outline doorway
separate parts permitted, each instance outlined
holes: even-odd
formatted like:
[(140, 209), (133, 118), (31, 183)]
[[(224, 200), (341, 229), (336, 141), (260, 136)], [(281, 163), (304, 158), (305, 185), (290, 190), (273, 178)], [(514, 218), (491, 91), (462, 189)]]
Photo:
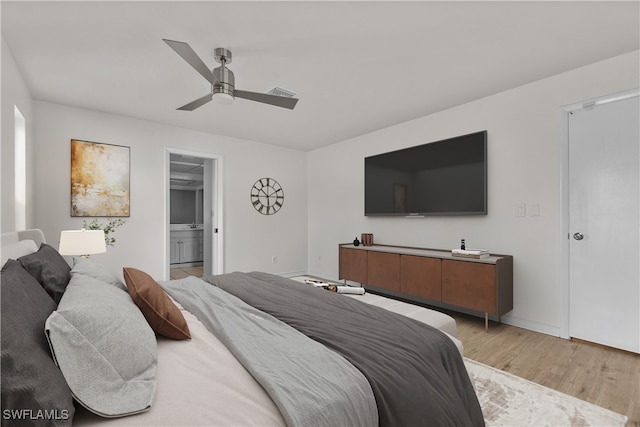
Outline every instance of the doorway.
[(222, 223), (221, 170), (221, 158), (208, 154), (175, 149), (166, 149), (166, 238), (167, 280), (173, 276), (172, 272), (185, 271), (197, 276), (204, 274), (221, 274), (223, 265), (222, 234), (220, 228)]
[(565, 314), (563, 318), (563, 335), (630, 351), (640, 352), (640, 170), (640, 98), (636, 89), (630, 92), (567, 107), (567, 135), (566, 158), (563, 162), (563, 232), (563, 250), (565, 283)]

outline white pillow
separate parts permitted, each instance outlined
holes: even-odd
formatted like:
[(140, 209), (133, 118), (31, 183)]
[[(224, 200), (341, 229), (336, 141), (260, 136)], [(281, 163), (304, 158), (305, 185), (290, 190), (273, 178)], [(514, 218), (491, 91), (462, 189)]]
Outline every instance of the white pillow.
[(17, 259), (22, 256), (28, 255), (38, 251), (38, 248), (34, 240), (22, 240), (5, 246), (1, 247), (0, 251), (1, 265), (5, 264), (7, 260), (12, 259)]

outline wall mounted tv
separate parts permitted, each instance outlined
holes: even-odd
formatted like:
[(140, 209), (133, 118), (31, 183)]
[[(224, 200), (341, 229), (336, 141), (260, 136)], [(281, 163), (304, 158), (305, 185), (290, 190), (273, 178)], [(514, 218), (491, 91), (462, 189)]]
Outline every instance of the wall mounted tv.
[(368, 157), (365, 158), (365, 216), (402, 216), (417, 217), (431, 215), (487, 215), (487, 130)]

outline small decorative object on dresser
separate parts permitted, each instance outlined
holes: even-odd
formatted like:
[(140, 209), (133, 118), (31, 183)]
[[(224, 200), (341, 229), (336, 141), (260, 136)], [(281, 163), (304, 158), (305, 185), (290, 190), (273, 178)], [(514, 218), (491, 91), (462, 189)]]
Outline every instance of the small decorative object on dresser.
[(490, 254), (488, 250), (482, 249), (452, 249), (451, 255), (455, 257), (472, 258), (479, 259), (484, 258), (488, 258)]
[(363, 246), (372, 246), (373, 244), (373, 234), (371, 233), (362, 233), (361, 236), (361, 241)]
[(357, 237), (356, 237), (353, 242), (354, 247), (355, 246), (359, 246), (360, 244), (360, 242)]

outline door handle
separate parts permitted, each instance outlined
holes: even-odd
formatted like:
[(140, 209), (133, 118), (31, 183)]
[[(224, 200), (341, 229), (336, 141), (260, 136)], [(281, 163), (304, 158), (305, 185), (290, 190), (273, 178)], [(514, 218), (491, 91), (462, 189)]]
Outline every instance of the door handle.
[(576, 240), (582, 240), (584, 239), (584, 235), (582, 233), (578, 232), (577, 232), (573, 234), (573, 238)]

